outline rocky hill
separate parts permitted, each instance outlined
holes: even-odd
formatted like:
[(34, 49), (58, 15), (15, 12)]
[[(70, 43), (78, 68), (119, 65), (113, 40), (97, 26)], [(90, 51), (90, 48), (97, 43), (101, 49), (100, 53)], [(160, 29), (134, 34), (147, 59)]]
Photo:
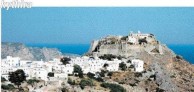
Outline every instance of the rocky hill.
[(111, 81), (118, 83), (126, 89), (127, 89), (127, 92), (156, 92), (154, 91), (161, 92), (194, 92), (194, 65), (191, 64), (184, 60), (181, 56), (177, 55), (172, 51), (165, 45), (156, 40), (156, 37), (152, 34), (145, 34), (137, 33), (135, 34), (130, 34), (127, 36), (108, 36), (106, 37), (92, 42), (89, 52), (86, 54), (89, 56), (98, 57), (106, 54), (110, 54), (123, 57), (123, 58), (128, 59), (132, 59), (136, 58), (140, 59), (144, 61), (144, 67), (145, 71), (141, 73), (143, 75), (141, 76), (136, 76), (134, 72), (129, 71), (113, 73), (113, 76), (111, 77)]
[(52, 59), (55, 58), (62, 56), (62, 53), (58, 50), (54, 48), (44, 48), (32, 47), (28, 47), (21, 43), (14, 43), (2, 42), (1, 47), (1, 55), (2, 59), (7, 57), (8, 56), (20, 57), (21, 59), (26, 60), (45, 60), (47, 61)]

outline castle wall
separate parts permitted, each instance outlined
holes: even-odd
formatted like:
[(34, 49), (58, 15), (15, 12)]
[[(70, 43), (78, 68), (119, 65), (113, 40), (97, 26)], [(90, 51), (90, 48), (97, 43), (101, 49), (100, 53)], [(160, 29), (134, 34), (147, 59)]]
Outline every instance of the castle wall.
[(111, 54), (119, 56), (119, 55), (127, 57), (134, 55), (138, 52), (140, 52), (140, 51), (142, 47), (138, 45), (123, 44), (108, 44), (106, 45), (102, 45), (99, 50), (99, 56), (102, 55), (107, 54)]

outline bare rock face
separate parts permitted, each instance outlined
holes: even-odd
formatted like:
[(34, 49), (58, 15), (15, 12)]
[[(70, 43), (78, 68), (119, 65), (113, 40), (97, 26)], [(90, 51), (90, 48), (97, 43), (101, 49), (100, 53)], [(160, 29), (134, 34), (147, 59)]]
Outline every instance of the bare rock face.
[(43, 48), (31, 47), (27, 47), (23, 44), (19, 43), (7, 43), (3, 42), (2, 44), (1, 51), (2, 49), (1, 56), (2, 58), (6, 58), (8, 56), (19, 57), (23, 60), (41, 60), (41, 59), (46, 61), (50, 60), (54, 58), (58, 58), (63, 55), (62, 54), (62, 53), (56, 49), (54, 48)]
[(4, 41), (1, 45), (1, 56), (2, 58), (6, 58), (7, 56), (22, 57), (22, 59), (24, 59), (27, 60), (25, 59), (32, 60), (34, 59), (34, 57), (30, 50), (24, 45), (20, 43), (4, 43)]

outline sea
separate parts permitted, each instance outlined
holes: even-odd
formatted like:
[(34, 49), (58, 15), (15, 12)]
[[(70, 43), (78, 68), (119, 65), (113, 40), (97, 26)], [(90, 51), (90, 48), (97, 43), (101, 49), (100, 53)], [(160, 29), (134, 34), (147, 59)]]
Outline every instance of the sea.
[[(60, 51), (65, 54), (73, 54), (82, 55), (86, 53), (86, 51), (87, 53), (90, 47), (90, 44), (26, 44), (27, 46), (32, 47), (39, 47), (41, 48), (45, 47), (50, 48), (56, 48)], [(167, 45), (170, 49), (174, 51), (177, 55), (180, 55), (186, 60), (192, 64), (194, 64), (194, 44), (192, 45), (188, 45), (178, 44), (174, 45), (176, 44), (170, 44), (168, 45)]]

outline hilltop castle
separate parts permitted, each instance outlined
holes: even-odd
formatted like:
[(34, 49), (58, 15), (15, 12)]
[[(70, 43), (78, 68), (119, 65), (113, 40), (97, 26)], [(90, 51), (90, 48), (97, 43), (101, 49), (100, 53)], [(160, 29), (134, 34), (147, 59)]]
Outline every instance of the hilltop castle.
[(89, 54), (92, 54), (94, 56), (100, 56), (106, 54), (112, 54), (114, 55), (128, 57), (134, 55), (134, 53), (140, 52), (140, 51), (144, 50), (149, 53), (152, 54), (163, 54), (162, 49), (162, 47), (158, 41), (156, 40), (154, 35), (152, 34), (145, 33), (145, 34), (139, 31), (136, 33), (130, 32), (130, 34), (126, 36), (115, 36), (111, 35), (106, 37), (99, 40), (96, 40), (92, 42), (89, 52)]

